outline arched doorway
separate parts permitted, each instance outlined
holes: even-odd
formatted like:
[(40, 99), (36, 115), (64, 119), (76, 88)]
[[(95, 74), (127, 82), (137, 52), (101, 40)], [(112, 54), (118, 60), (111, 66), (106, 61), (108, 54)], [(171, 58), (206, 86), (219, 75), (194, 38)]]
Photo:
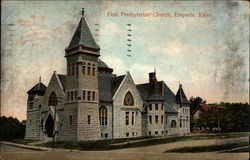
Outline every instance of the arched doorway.
[(54, 121), (51, 115), (51, 113), (47, 118), (45, 125), (45, 129), (47, 133), (48, 138), (49, 137), (53, 137), (54, 123)]

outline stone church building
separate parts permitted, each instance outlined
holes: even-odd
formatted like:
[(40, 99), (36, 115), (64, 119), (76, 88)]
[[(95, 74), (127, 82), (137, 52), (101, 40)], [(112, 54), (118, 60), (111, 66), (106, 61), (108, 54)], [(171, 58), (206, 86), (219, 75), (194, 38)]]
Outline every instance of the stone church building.
[(113, 69), (107, 66), (104, 62), (99, 59), (100, 55), (100, 48), (96, 43), (86, 22), (83, 14), (69, 45), (65, 50), (65, 56), (67, 63), (67, 76), (54, 72), (47, 87), (41, 81), (28, 91), (27, 110), (27, 118), (25, 139), (49, 140), (55, 135), (55, 140), (64, 140), (77, 141), (107, 139), (147, 136), (159, 136), (183, 134), (190, 132), (190, 119), (189, 102), (183, 90), (182, 84), (175, 95), (163, 81), (157, 81), (156, 72), (149, 73), (149, 78), (147, 83), (141, 84), (135, 84), (132, 77), (129, 72), (120, 76), (113, 75)]

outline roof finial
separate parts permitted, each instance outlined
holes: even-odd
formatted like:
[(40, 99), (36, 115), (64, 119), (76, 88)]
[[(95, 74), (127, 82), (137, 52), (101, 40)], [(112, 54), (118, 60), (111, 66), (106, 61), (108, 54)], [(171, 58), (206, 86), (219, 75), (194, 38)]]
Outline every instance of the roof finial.
[(156, 67), (154, 67), (154, 73), (156, 73)]
[(179, 80), (179, 86), (181, 89), (182, 85)]
[(83, 7), (81, 13), (82, 13), (82, 17), (84, 17), (84, 14), (85, 12)]
[(41, 75), (39, 78), (39, 83), (41, 83)]

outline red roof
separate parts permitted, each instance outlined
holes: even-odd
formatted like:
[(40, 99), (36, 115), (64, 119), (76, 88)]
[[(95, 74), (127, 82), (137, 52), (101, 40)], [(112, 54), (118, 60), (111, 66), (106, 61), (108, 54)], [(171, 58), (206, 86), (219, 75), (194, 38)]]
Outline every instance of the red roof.
[(203, 112), (207, 111), (212, 108), (222, 109), (225, 107), (221, 106), (213, 105), (209, 105), (204, 103), (200, 103), (202, 104), (199, 104), (193, 112), (193, 116), (195, 113), (195, 112), (199, 110)]

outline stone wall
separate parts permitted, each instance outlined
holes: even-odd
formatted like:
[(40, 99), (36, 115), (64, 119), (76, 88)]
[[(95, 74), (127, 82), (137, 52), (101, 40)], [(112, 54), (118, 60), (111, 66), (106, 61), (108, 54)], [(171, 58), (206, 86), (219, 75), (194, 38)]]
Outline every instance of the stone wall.
[[(178, 135), (179, 133), (179, 128), (178, 115), (176, 114), (168, 114), (167, 117), (168, 117), (166, 127), (167, 135)], [(176, 128), (171, 128), (171, 121), (174, 120), (176, 121)]]
[[(148, 128), (147, 135), (150, 136), (164, 136), (165, 134), (165, 114), (164, 107), (162, 107), (163, 101), (151, 101), (147, 104), (150, 105), (151, 105), (151, 109), (150, 109), (149, 105), (147, 110), (148, 114), (147, 116), (148, 120), (148, 125), (147, 130)], [(156, 120), (157, 116), (158, 118), (158, 123)], [(161, 118), (163, 115), (163, 120), (161, 120)], [(151, 124), (150, 121), (150, 115), (151, 117)], [(156, 105), (158, 105), (157, 109), (156, 106)]]
[(189, 106), (185, 105), (183, 105), (179, 110), (179, 116), (178, 114), (179, 124), (179, 134), (185, 134), (190, 133), (190, 110)]
[(101, 137), (103, 139), (112, 139), (113, 137), (113, 106), (110, 104), (104, 103), (100, 103), (100, 104), (99, 108), (103, 106), (105, 106), (107, 109), (107, 125), (101, 125), (100, 123), (100, 127)]
[[(114, 138), (118, 138), (135, 137), (141, 136), (141, 129), (142, 125), (141, 122), (142, 116), (141, 118), (142, 104), (143, 104), (139, 93), (137, 89), (129, 72), (128, 71), (122, 83), (118, 89), (116, 94), (115, 94), (113, 103), (114, 107)], [(134, 106), (124, 106), (123, 101), (124, 103), (124, 98), (126, 94), (129, 90), (130, 91), (134, 99)], [(129, 125), (126, 125), (125, 120), (126, 116), (126, 112), (130, 113), (129, 114)], [(132, 113), (134, 113), (135, 121), (134, 120), (134, 125), (132, 125)]]
[(41, 96), (35, 95), (33, 101), (33, 107), (34, 108), (30, 109), (29, 104), (29, 99), (27, 102), (27, 120), (26, 124), (25, 139), (40, 139), (41, 123), (40, 114), (41, 116), (41, 105), (44, 98), (45, 97)]

